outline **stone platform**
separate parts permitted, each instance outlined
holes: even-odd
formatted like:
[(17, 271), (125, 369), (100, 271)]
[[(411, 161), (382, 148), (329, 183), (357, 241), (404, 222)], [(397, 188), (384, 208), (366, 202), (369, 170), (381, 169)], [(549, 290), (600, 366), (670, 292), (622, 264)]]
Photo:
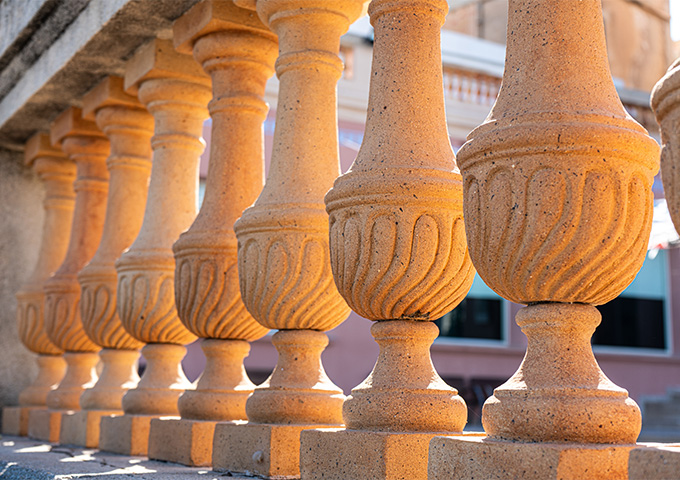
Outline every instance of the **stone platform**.
[(22, 437), (4, 436), (0, 440), (0, 477), (4, 480), (65, 480), (91, 478), (102, 478), (108, 480), (194, 480), (215, 480), (226, 478), (237, 480), (245, 480), (249, 477), (237, 476), (222, 472), (218, 473), (206, 468), (193, 468), (171, 463), (152, 461), (144, 457), (129, 457), (92, 450), (51, 445), (47, 443)]

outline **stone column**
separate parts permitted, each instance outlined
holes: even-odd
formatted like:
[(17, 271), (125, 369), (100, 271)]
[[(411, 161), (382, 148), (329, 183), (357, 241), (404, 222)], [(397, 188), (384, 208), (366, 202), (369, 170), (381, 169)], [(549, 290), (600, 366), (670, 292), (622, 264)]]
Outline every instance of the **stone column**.
[(23, 344), (31, 351), (38, 354), (37, 361), (39, 368), (37, 377), (31, 385), (22, 391), (19, 397), (19, 407), (3, 407), (2, 428), (3, 434), (27, 436), (29, 412), (35, 409), (45, 409), (47, 394), (57, 386), (63, 377), (66, 365), (62, 355), (63, 351), (52, 342), (47, 335), (44, 323), (44, 305), (45, 295), (42, 286), (61, 264), (65, 256), (69, 241), (75, 198), (73, 187), (76, 171), (75, 163), (58, 148), (52, 147), (48, 133), (38, 133), (29, 139), (25, 147), (25, 164), (33, 169), (43, 182), (45, 187), (43, 235), (36, 265), (29, 279), (16, 294), (18, 304), (17, 313), (18, 331)]
[(116, 263), (118, 278), (118, 314), (127, 332), (138, 341), (148, 344), (141, 350), (148, 364), (137, 387), (128, 391), (122, 399), (124, 415), (115, 417), (102, 417), (99, 449), (130, 455), (146, 455), (150, 422), (153, 417), (178, 415), (177, 402), (179, 396), (185, 389), (192, 388), (180, 366), (186, 351), (184, 346), (197, 338), (179, 321), (174, 300), (174, 261), (172, 246), (182, 232), (188, 228), (196, 216), (198, 177), (198, 160), (205, 146), (201, 137), (203, 122), (208, 116), (207, 105), (211, 97), (210, 80), (190, 56), (176, 53), (170, 41), (154, 40), (140, 49), (126, 66), (125, 87), (129, 94), (136, 94), (154, 117), (155, 131), (151, 144), (153, 151), (153, 164), (142, 228), (131, 246)]
[(191, 465), (212, 465), (213, 434), (217, 422), (246, 420), (246, 400), (255, 387), (244, 372), (243, 359), (250, 350), (249, 342), (262, 337), (268, 330), (255, 321), (243, 305), (239, 289), (237, 261), (237, 240), (232, 227), (245, 208), (253, 203), (262, 189), (264, 157), (263, 125), (268, 109), (263, 97), (267, 80), (273, 73), (277, 50), (277, 37), (263, 25), (255, 12), (237, 7), (229, 0), (203, 0), (174, 23), (174, 41), (180, 52), (192, 54), (212, 78), (213, 98), (209, 105), (212, 122), (210, 161), (204, 199), (200, 212), (189, 230), (181, 235), (173, 247), (176, 261), (175, 278), (175, 297), (180, 318), (187, 329), (201, 338), (207, 364), (195, 390), (188, 390), (180, 396), (178, 406), (182, 419), (156, 419), (151, 422), (148, 457)]
[(660, 163), (665, 197), (667, 201), (669, 211), (676, 230), (680, 230), (680, 180), (678, 176), (677, 167), (680, 162), (680, 136), (677, 127), (680, 116), (680, 59), (677, 59), (669, 68), (667, 73), (656, 85), (652, 93), (651, 105), (660, 127), (662, 144), (661, 159)]
[(72, 107), (61, 114), (53, 123), (51, 129), (51, 140), (53, 145), (60, 145), (63, 150), (77, 164), (77, 176), (74, 186), (76, 194), (74, 213), (69, 245), (63, 262), (51, 278), (45, 282), (45, 325), (48, 336), (55, 345), (65, 351), (64, 355), (67, 365), (66, 373), (59, 386), (47, 395), (48, 410), (36, 410), (29, 415), (29, 436), (53, 442), (58, 440), (62, 416), (68, 410), (79, 410), (79, 398), (84, 390), (94, 385), (97, 379), (95, 369), (98, 359), (99, 346), (93, 343), (86, 334), (80, 316), (80, 302), (81, 292), (77, 275), (93, 255), (101, 238), (106, 208), (106, 199), (108, 188), (108, 173), (106, 167), (106, 158), (109, 152), (109, 142), (93, 121), (83, 120), (80, 109)]
[(116, 311), (117, 276), (114, 264), (123, 251), (131, 245), (141, 226), (151, 167), (151, 152), (150, 139), (153, 133), (153, 118), (134, 96), (125, 94), (122, 77), (107, 77), (83, 98), (83, 116), (89, 120), (94, 120), (111, 142), (111, 153), (107, 161), (110, 178), (106, 215), (101, 242), (92, 260), (81, 271), (78, 276), (82, 291), (81, 316), (86, 333), (101, 349), (100, 356), (102, 367), (101, 374), (96, 384), (81, 395), (80, 404), (82, 410), (62, 417), (60, 442), (93, 448), (98, 446), (100, 418), (105, 415), (122, 414), (122, 398), (125, 392), (138, 384), (137, 361), (142, 344), (125, 331)]
[[(664, 193), (672, 220), (676, 230), (680, 230), (680, 179), (677, 171), (680, 164), (680, 135), (677, 126), (680, 119), (680, 59), (676, 59), (669, 68), (665, 76), (661, 78), (652, 91), (651, 106), (660, 127), (662, 146), (660, 159), (661, 177), (663, 183)], [(631, 479), (642, 478), (651, 480), (673, 478), (680, 469), (680, 446), (664, 444), (651, 444), (634, 449), (631, 453), (629, 459), (629, 475)], [(677, 380), (669, 382), (677, 384)]]
[(299, 434), (302, 429), (342, 424), (342, 391), (329, 380), (319, 358), (329, 339), (323, 332), (340, 324), (350, 312), (333, 283), (328, 254), (328, 218), (324, 210), (323, 197), (339, 173), (337, 130), (336, 85), (344, 67), (338, 56), (340, 37), (361, 13), (365, 2), (358, 0), (336, 2), (285, 0), (257, 0), (258, 16), (279, 36), (279, 56), (276, 62), (276, 72), (280, 83), (271, 167), (265, 187), (252, 208), (247, 209), (235, 225), (238, 242), (239, 275), (242, 298), (250, 313), (264, 327), (280, 330), (271, 338), (279, 354), (278, 363), (269, 379), (256, 389), (245, 405), (249, 423), (245, 425), (217, 425), (215, 432), (214, 468), (236, 471), (249, 471), (264, 476), (299, 476)]
[(614, 299), (634, 279), (645, 257), (653, 211), (652, 180), (659, 166), (658, 145), (624, 110), (612, 82), (607, 58), (600, 0), (510, 0), (506, 65), (501, 92), (486, 122), (471, 133), (458, 155), (464, 182), (464, 214), (471, 257), (484, 282), (505, 298), (526, 305), (515, 318), (529, 340), (526, 355), (517, 373), (493, 393), (484, 406), (482, 419), (487, 438), (475, 440), (437, 438), (430, 443), (430, 478), (489, 478), (501, 471), (510, 478), (626, 478), (628, 453), (641, 428), (640, 410), (624, 389), (613, 384), (599, 368), (589, 341), (601, 318), (596, 306)]
[(330, 218), (330, 252), (336, 286), (351, 308), (363, 317), (376, 321), (371, 330), (381, 349), (373, 372), (346, 400), (342, 409), (346, 429), (332, 432), (319, 430), (302, 432), (301, 471), (303, 478), (427, 479), (427, 444), (436, 432), (461, 433), (468, 417), (464, 400), (437, 375), (428, 351), (439, 330), (432, 322), (453, 309), (462, 300), (470, 287), (475, 273), (467, 251), (463, 214), (463, 187), (449, 139), (445, 116), (441, 59), (440, 30), (449, 7), (445, 0), (373, 0), (368, 9), (375, 32), (375, 39), (366, 132), (361, 149), (350, 171), (336, 180), (325, 201)]

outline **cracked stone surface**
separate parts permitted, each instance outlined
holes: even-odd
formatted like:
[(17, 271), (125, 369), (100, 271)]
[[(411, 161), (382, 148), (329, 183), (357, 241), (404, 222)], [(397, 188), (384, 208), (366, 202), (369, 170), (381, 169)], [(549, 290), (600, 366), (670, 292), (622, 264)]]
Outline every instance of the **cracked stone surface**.
[(149, 460), (145, 457), (131, 457), (101, 452), (97, 450), (54, 445), (21, 437), (3, 436), (0, 442), (0, 477), (4, 480), (61, 480), (102, 478), (106, 480), (131, 479), (149, 480), (198, 479), (202, 480), (233, 479), (245, 480), (253, 477), (235, 476), (227, 472), (215, 472), (207, 468), (191, 468), (176, 464)]

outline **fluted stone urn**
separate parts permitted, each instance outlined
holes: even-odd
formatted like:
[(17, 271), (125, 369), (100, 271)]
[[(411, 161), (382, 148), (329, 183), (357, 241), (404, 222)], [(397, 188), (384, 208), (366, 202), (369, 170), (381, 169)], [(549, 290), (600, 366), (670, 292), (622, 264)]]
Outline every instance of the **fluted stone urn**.
[(595, 307), (614, 299), (631, 283), (644, 261), (651, 226), (653, 207), (651, 185), (658, 168), (658, 145), (624, 110), (611, 79), (606, 52), (600, 0), (510, 0), (506, 69), (500, 94), (487, 120), (470, 134), (467, 143), (459, 150), (458, 159), (463, 176), (465, 224), (471, 258), (484, 282), (509, 301), (530, 305), (518, 313), (517, 322), (529, 339), (527, 354), (517, 373), (488, 399), (483, 408), (483, 425), (490, 438), (531, 442), (544, 441), (597, 443), (633, 443), (640, 432), (640, 411), (627, 392), (607, 379), (593, 356), (590, 339), (601, 318)]

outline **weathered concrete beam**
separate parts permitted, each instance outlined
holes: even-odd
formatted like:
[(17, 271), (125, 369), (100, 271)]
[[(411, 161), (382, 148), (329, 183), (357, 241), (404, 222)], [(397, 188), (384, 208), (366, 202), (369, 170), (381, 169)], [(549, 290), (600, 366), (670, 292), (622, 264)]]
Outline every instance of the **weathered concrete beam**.
[[(158, 34), (169, 33), (172, 22), (199, 0), (89, 0), (88, 4), (63, 31), (18, 78), (11, 82), (7, 94), (2, 97), (4, 68), (0, 75), (0, 146), (9, 149), (20, 150), (28, 137), (38, 130), (47, 130), (50, 122), (62, 111), (70, 106), (78, 106), (83, 95), (107, 75), (122, 74), (124, 65), (138, 47)], [(55, 34), (48, 29), (37, 28), (27, 43), (41, 41), (41, 36)], [(15, 8), (23, 7), (23, 2), (13, 2)]]

